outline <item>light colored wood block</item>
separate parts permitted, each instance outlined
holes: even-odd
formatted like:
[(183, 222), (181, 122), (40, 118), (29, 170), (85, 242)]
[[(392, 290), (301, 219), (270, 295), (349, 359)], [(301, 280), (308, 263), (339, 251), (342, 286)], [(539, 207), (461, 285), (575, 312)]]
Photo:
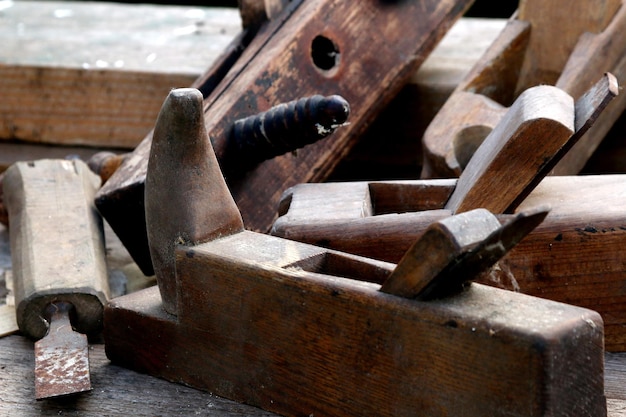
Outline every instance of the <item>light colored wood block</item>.
[(0, 138), (47, 143), (133, 148), (152, 128), (163, 99), (172, 88), (189, 86), (223, 51), (242, 28), (237, 9), (203, 7), (136, 5), (96, 2), (15, 1), (2, 3), (0, 18), (0, 89), (4, 92), (0, 104)]

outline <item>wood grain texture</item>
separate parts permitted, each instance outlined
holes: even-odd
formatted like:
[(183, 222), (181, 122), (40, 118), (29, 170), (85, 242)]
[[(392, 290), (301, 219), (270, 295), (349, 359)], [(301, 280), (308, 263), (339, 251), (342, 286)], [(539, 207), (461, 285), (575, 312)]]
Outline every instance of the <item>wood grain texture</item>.
[[(499, 263), (499, 269), (481, 282), (546, 298), (588, 307), (601, 313), (605, 321), (605, 344), (609, 351), (626, 350), (624, 285), (623, 226), (625, 222), (626, 191), (623, 175), (597, 175), (576, 177), (546, 177), (517, 210), (523, 210), (546, 204), (551, 205), (551, 211), (544, 222), (527, 237)], [(425, 201), (429, 201), (430, 210), (418, 211), (414, 202), (421, 200), (418, 194), (421, 190), (428, 190), (431, 180), (394, 182), (389, 192), (382, 191), (389, 182), (365, 182), (322, 184), (305, 184), (293, 187), (286, 194), (285, 214), (279, 218), (272, 229), (272, 233), (292, 239), (396, 263), (431, 222), (450, 215), (450, 211), (434, 210), (433, 191), (425, 192)], [(375, 188), (388, 200), (386, 206), (393, 209), (378, 213), (373, 209), (371, 217), (339, 209), (332, 217), (334, 201), (322, 206), (323, 192), (325, 187), (334, 196), (344, 195), (349, 198)], [(456, 182), (452, 180), (438, 180), (437, 185), (441, 187), (440, 208), (445, 203)], [(357, 205), (357, 201), (343, 201), (340, 206)], [(315, 198), (307, 204), (309, 191)]]
[(615, 76), (610, 73), (606, 73), (592, 87), (576, 100), (575, 107), (574, 134), (549, 158), (543, 162), (536, 171), (535, 176), (528, 183), (523, 191), (519, 192), (515, 199), (504, 212), (509, 213), (514, 212), (515, 210), (547, 175), (554, 173), (555, 169), (577, 144), (584, 138), (589, 136), (589, 132), (593, 131), (595, 125), (603, 116), (606, 109), (611, 107), (611, 104), (619, 93), (619, 85)]
[(18, 325), (25, 334), (38, 339), (47, 333), (47, 323), (42, 319), (46, 307), (51, 301), (63, 300), (73, 304), (76, 310), (76, 320), (74, 324), (81, 333), (94, 333), (101, 330), (103, 305), (107, 300), (109, 292), (102, 221), (93, 204), (94, 196), (101, 180), (80, 160), (42, 160), (17, 163), (6, 171), (3, 186), (12, 227), (10, 232), (13, 275), (13, 283)]
[(16, 333), (19, 329), (17, 323), (14, 305), (2, 304), (0, 307), (0, 337), (4, 337)]
[(131, 415), (145, 417), (178, 415), (186, 416), (209, 415), (219, 417), (272, 417), (276, 415), (257, 408), (233, 402), (211, 394), (177, 384), (173, 384), (147, 375), (134, 372), (111, 364), (106, 357), (103, 344), (92, 344), (89, 352), (91, 373), (94, 390), (79, 396), (42, 401), (34, 401), (33, 365), (34, 361), (33, 342), (19, 335), (0, 339), (0, 362), (3, 368), (0, 374), (0, 414), (30, 417), (42, 416), (51, 417), (60, 415), (85, 416), (124, 416)]
[[(425, 4), (409, 2), (395, 3), (391, 6), (371, 0), (357, 8), (335, 0), (316, 0), (311, 2), (292, 3), (280, 17), (263, 25), (225, 77), (205, 99), (205, 121), (218, 161), (235, 161), (229, 165), (227, 182), (247, 227), (252, 230), (267, 231), (275, 217), (275, 209), (283, 189), (300, 182), (325, 180), (343, 156), (353, 147), (361, 133), (408, 80), (452, 24), (470, 4), (467, 0), (432, 1)], [(230, 130), (235, 120), (266, 110), (274, 105), (314, 94), (328, 95), (339, 94), (349, 102), (352, 109), (348, 125), (343, 127), (327, 138), (300, 150), (265, 161), (249, 171), (238, 169), (236, 155), (227, 154)], [(145, 256), (146, 247), (142, 203), (148, 152), (151, 138), (149, 134), (97, 194), (97, 205), (105, 218), (120, 235), (130, 235), (129, 251), (145, 273), (151, 273), (150, 258)], [(319, 62), (317, 48), (312, 47), (322, 43), (321, 58), (329, 54), (333, 57), (330, 68)], [(116, 212), (125, 214), (121, 219), (112, 219)], [(421, 25), (414, 25), (417, 18)]]
[[(541, 84), (547, 84), (554, 85), (560, 77), (561, 73), (577, 43), (581, 35), (586, 32), (595, 34), (602, 32), (613, 19), (616, 12), (622, 4), (622, 0), (603, 0), (590, 3), (584, 0), (566, 1), (554, 1), (547, 3), (540, 0), (520, 0), (517, 19), (529, 22), (532, 28), (528, 47), (520, 75), (517, 88), (517, 95), (528, 88)], [(573, 91), (567, 91), (577, 98)], [(601, 74), (595, 73), (596, 78)]]
[[(626, 40), (622, 35), (626, 29), (626, 2), (622, 2), (621, 6), (607, 27), (599, 33), (590, 32), (582, 34), (563, 70), (556, 85), (576, 97), (582, 95), (586, 87), (592, 84), (592, 74), (598, 74), (609, 71), (614, 74), (621, 86), (626, 81)], [(610, 104), (587, 134), (582, 138), (554, 169), (553, 175), (570, 175), (575, 172), (580, 171), (612, 127), (626, 108), (626, 94), (621, 94)]]
[(537, 86), (529, 89), (521, 94), (491, 133), (485, 139), (473, 155), (466, 168), (460, 177), (456, 187), (445, 207), (455, 212), (461, 212), (477, 208), (484, 208), (494, 213), (503, 213), (517, 198), (533, 180), (543, 164), (550, 160), (574, 133), (574, 102), (570, 95), (555, 87), (547, 86)]
[[(602, 359), (601, 339), (595, 337), (602, 324), (582, 310), (480, 285), (449, 299), (424, 303), (381, 293), (376, 285), (339, 277), (323, 269), (313, 273), (288, 267), (287, 259), (297, 257), (299, 245), (284, 240), (283, 253), (265, 249), (278, 244), (268, 236), (247, 232), (179, 251), (178, 268), (185, 308), (176, 321), (160, 312), (159, 292), (152, 290), (117, 299), (106, 309), (106, 323), (127, 322), (132, 326), (106, 326), (107, 354), (114, 362), (172, 380), (180, 381), (287, 415), (406, 415), (419, 408), (424, 415), (456, 414), (461, 411), (479, 415), (567, 415), (575, 409), (577, 414), (604, 415), (605, 405), (598, 359)], [(539, 345), (544, 353), (559, 351), (558, 356), (567, 360), (554, 362), (534, 349)], [(567, 334), (575, 328), (580, 333), (575, 344)], [(542, 395), (533, 392), (540, 384)], [(544, 381), (536, 386), (537, 377)], [(249, 258), (238, 258), (244, 252)]]

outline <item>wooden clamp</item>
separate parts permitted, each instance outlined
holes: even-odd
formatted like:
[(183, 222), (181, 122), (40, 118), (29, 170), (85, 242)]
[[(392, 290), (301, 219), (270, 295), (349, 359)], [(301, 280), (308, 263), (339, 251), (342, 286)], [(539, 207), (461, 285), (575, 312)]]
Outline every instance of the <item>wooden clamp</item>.
[[(626, 29), (626, 0), (606, 0), (590, 3), (586, 1), (554, 1), (549, 3), (535, 0), (522, 0), (517, 14), (508, 23), (497, 39), (454, 91), (428, 127), (423, 136), (424, 156), (422, 178), (450, 178), (459, 176), (482, 141), (497, 124), (520, 93), (530, 87), (541, 84), (555, 85), (568, 93), (576, 100), (594, 83), (600, 74), (611, 71), (620, 82), (626, 81), (626, 37), (622, 36)], [(626, 95), (612, 102), (598, 121), (561, 160), (553, 169), (553, 173), (559, 175), (574, 175), (578, 173), (614, 123), (626, 107)], [(576, 10), (576, 13), (568, 13), (564, 10)]]
[[(112, 300), (105, 309), (105, 339), (107, 356), (115, 363), (289, 416), (316, 415), (375, 416), (419, 415), (562, 416), (604, 416), (602, 322), (597, 312), (476, 284), (447, 297), (426, 301), (394, 295), (397, 287), (379, 291), (392, 274), (401, 282), (417, 273), (414, 255), (399, 266), (242, 229), (241, 218), (226, 188), (202, 123), (202, 96), (194, 89), (171, 92), (157, 122), (146, 184), (146, 206), (152, 210), (156, 201), (169, 208), (147, 213), (148, 230), (163, 229), (150, 237), (151, 247), (162, 254), (154, 257), (160, 285)], [(438, 224), (434, 242), (447, 243), (458, 254), (435, 269), (446, 272), (454, 262), (476, 265), (469, 253), (501, 231), (497, 241), (506, 240), (504, 228), (485, 210), (473, 210)], [(430, 273), (422, 276), (441, 284), (452, 274)], [(169, 169), (163, 170), (160, 159), (164, 157)], [(519, 218), (541, 220), (541, 215)], [(420, 298), (420, 290), (409, 295)], [(205, 214), (219, 212), (219, 217)]]
[[(205, 96), (205, 121), (218, 161), (229, 160), (228, 184), (248, 228), (266, 232), (275, 218), (275, 208), (283, 189), (301, 182), (324, 180), (341, 158), (357, 141), (360, 134), (401, 88), (429, 54), (448, 29), (470, 4), (470, 0), (430, 0), (418, 2), (389, 2), (374, 0), (362, 1), (357, 8), (351, 3), (338, 0), (291, 1), (280, 14), (262, 24), (252, 39), (245, 32), (225, 53), (224, 58), (194, 84)], [(340, 129), (328, 139), (261, 163), (252, 169), (237, 165), (237, 155), (228, 155), (230, 130), (235, 121), (267, 110), (272, 106), (316, 94), (327, 96), (339, 94), (351, 105), (350, 123)], [(99, 191), (96, 202), (98, 208), (127, 248), (144, 273), (153, 274), (145, 228), (143, 198), (151, 134), (147, 136)]]

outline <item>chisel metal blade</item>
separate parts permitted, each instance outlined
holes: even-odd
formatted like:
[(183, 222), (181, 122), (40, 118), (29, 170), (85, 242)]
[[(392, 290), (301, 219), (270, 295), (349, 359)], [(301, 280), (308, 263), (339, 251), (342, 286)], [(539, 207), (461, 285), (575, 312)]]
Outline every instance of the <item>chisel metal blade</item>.
[(87, 336), (73, 330), (70, 319), (70, 313), (73, 308), (71, 304), (64, 302), (58, 302), (52, 304), (48, 307), (51, 311), (49, 332), (46, 336), (35, 343), (35, 389), (36, 399), (42, 399), (61, 396), (83, 392), (91, 390)]

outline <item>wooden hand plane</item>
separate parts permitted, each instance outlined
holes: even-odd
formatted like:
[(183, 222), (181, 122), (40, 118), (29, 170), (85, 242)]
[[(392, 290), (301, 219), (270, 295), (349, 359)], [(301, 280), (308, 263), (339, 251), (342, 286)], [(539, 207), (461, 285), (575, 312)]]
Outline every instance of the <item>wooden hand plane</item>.
[[(228, 183), (248, 228), (265, 232), (270, 228), (275, 216), (275, 207), (284, 188), (302, 182), (325, 180), (332, 169), (356, 142), (360, 134), (408, 80), (453, 23), (473, 3), (469, 0), (435, 0), (394, 2), (374, 0), (363, 1), (358, 4), (337, 0), (290, 1), (281, 13), (260, 25), (252, 38), (247, 31), (226, 51), (224, 57), (193, 85), (205, 95), (205, 122), (218, 159), (226, 170)], [(274, 106), (314, 94), (328, 96), (338, 94), (345, 98), (351, 107), (349, 124), (344, 126), (327, 139), (261, 163), (253, 167), (240, 166), (243, 158), (232, 150), (230, 135), (235, 121), (265, 111)], [(101, 189), (96, 197), (96, 205), (145, 274), (153, 274), (145, 227), (143, 197), (151, 135), (148, 135)]]
[[(594, 309), (604, 316), (607, 350), (620, 351), (626, 348), (624, 284), (624, 262), (623, 249), (626, 197), (623, 176), (544, 177), (547, 164), (558, 162), (544, 154), (538, 158), (536, 154), (548, 150), (542, 145), (532, 144), (524, 135), (528, 129), (536, 142), (552, 142), (557, 136), (551, 133), (544, 137), (534, 137), (539, 131), (528, 126), (529, 118), (516, 125), (511, 123), (516, 118), (510, 112), (533, 113), (523, 111), (525, 100), (521, 95), (498, 126), (487, 138), (476, 153), (459, 179), (315, 184), (301, 184), (286, 191), (281, 202), (279, 217), (272, 230), (272, 234), (283, 237), (391, 262), (399, 261), (413, 241), (432, 223), (456, 212), (485, 206), (506, 220), (508, 209), (523, 210), (538, 204), (549, 204), (552, 209), (546, 220), (525, 239), (488, 274), (481, 276), (480, 282), (508, 289)], [(580, 137), (602, 105), (593, 89), (576, 103), (574, 137)], [(504, 136), (505, 142), (497, 141), (505, 126), (518, 126)], [(538, 123), (544, 128), (556, 122), (545, 119)], [(540, 113), (546, 116), (551, 112), (545, 107)], [(563, 131), (563, 125), (556, 123), (557, 131)], [(527, 147), (514, 144), (520, 139)]]
[[(516, 15), (510, 19), (500, 35), (454, 91), (431, 122), (423, 136), (423, 163), (422, 178), (451, 178), (459, 176), (477, 148), (497, 124), (520, 93), (533, 86), (544, 84), (558, 86), (577, 100), (595, 81), (600, 73), (611, 72), (622, 83), (626, 78), (626, 4), (624, 0), (580, 1), (559, 1), (521, 0)], [(554, 175), (574, 175), (578, 173), (626, 107), (626, 96), (622, 96), (612, 102), (598, 121), (573, 147), (552, 170)]]
[(486, 267), (544, 218), (545, 211), (530, 212), (502, 225), (486, 209), (472, 210), (434, 224), (397, 265), (245, 230), (239, 211), (224, 182), (204, 126), (201, 93), (192, 89), (173, 90), (164, 104), (156, 124), (146, 180), (146, 219), (158, 286), (112, 300), (104, 310), (106, 352), (111, 362), (289, 416), (317, 415), (370, 416), (424, 415), (555, 416), (605, 416), (606, 406), (603, 389), (603, 325), (600, 316), (593, 311), (478, 284), (463, 284), (473, 278), (469, 272)]

